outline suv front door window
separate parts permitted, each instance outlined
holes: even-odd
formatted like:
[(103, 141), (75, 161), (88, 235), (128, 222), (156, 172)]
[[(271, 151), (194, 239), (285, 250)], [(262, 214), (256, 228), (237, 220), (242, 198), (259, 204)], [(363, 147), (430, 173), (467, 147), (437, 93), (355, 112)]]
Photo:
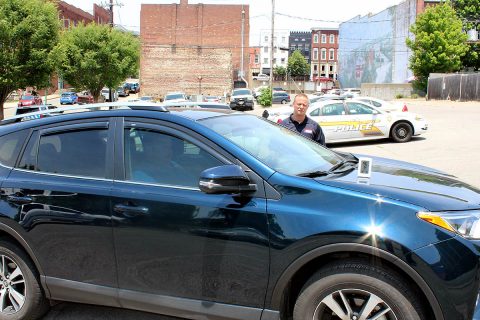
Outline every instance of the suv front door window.
[[(123, 179), (115, 180), (112, 204), (116, 223), (114, 230), (115, 248), (118, 261), (119, 287), (124, 292), (140, 291), (149, 294), (166, 294), (170, 296), (251, 306), (262, 308), (268, 279), (269, 259), (266, 207), (266, 199), (253, 197), (240, 202), (232, 195), (203, 194), (198, 187), (200, 173), (205, 169), (230, 163), (221, 155), (208, 147), (194, 136), (158, 125), (127, 122), (124, 130), (118, 132), (124, 142), (124, 147), (115, 158), (124, 168)], [(119, 299), (139, 299), (136, 294), (126, 294)], [(258, 187), (263, 189), (262, 182)]]

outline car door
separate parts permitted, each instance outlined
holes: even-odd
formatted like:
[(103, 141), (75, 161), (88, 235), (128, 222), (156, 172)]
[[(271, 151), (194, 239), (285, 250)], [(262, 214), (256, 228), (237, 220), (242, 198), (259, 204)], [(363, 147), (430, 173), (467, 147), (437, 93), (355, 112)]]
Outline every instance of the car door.
[[(230, 195), (208, 195), (201, 192), (198, 186), (199, 174), (205, 169), (231, 163), (227, 156), (197, 135), (185, 129), (180, 130), (163, 124), (153, 124), (127, 120), (123, 129), (117, 132), (116, 174), (112, 203), (115, 224), (114, 235), (119, 277), (120, 298), (122, 305), (175, 315), (175, 304), (188, 312), (211, 314), (219, 311), (228, 313), (232, 310), (215, 309), (213, 302), (219, 302), (226, 305), (242, 305), (258, 308), (250, 311), (257, 316), (263, 306), (269, 270), (269, 256), (265, 197), (240, 198)], [(260, 194), (263, 189), (263, 181), (258, 184)], [(247, 312), (245, 308), (238, 308), (237, 312)], [(251, 318), (251, 313), (243, 318)]]
[(310, 117), (319, 123), (323, 131), (327, 143), (332, 142), (336, 142), (348, 139), (348, 134), (345, 128), (345, 122), (344, 118), (346, 113), (342, 102), (334, 102), (320, 105), (313, 110), (309, 113), (309, 117)]
[[(100, 121), (83, 122), (67, 125), (46, 127), (33, 130), (21, 157), (0, 189), (10, 206), (3, 210), (17, 221), (42, 268), (48, 288), (53, 299), (70, 299), (81, 302), (94, 302), (99, 286), (108, 288), (104, 302), (115, 306), (117, 285), (110, 210), (110, 193), (113, 182), (112, 175), (113, 144), (109, 143), (113, 137), (107, 118)], [(79, 290), (88, 290), (89, 295), (74, 294)]]
[(351, 139), (363, 139), (388, 137), (387, 119), (385, 115), (380, 111), (364, 103), (358, 102), (346, 102), (347, 111), (348, 113), (346, 117), (348, 122), (348, 132)]

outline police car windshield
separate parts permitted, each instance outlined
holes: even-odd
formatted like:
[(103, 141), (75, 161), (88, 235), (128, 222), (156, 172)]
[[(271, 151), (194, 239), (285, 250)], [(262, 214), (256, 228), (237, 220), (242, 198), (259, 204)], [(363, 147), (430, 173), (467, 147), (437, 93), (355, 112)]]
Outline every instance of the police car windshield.
[(240, 115), (230, 115), (204, 119), (201, 123), (228, 139), (240, 147), (271, 168), (279, 172), (290, 175), (298, 175), (306, 172), (319, 171), (327, 171), (334, 165), (342, 160), (338, 155), (316, 143), (292, 131), (262, 118), (257, 117), (253, 115), (242, 114)]

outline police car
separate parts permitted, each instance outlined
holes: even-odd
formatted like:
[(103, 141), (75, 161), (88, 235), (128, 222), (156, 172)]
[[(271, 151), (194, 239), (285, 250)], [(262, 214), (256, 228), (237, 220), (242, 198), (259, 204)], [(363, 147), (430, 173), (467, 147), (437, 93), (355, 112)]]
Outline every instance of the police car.
[[(426, 132), (428, 128), (428, 124), (422, 116), (408, 112), (386, 112), (364, 102), (351, 100), (328, 100), (314, 103), (310, 105), (307, 115), (320, 124), (324, 133), (326, 139), (326, 143), (334, 143), (350, 141), (371, 140), (389, 138), (396, 142), (406, 142), (411, 140), (412, 136), (416, 136)], [(271, 113), (267, 118), (271, 120), (279, 123), (293, 112), (293, 107), (285, 107)]]

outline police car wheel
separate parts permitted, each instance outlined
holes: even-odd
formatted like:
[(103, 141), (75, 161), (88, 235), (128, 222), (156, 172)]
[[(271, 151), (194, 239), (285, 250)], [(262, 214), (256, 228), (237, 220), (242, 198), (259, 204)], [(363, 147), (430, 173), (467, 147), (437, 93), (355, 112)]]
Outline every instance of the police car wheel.
[(391, 137), (393, 141), (401, 143), (404, 142), (411, 140), (413, 133), (413, 129), (410, 124), (409, 124), (405, 122), (399, 122), (392, 127), (391, 132)]

